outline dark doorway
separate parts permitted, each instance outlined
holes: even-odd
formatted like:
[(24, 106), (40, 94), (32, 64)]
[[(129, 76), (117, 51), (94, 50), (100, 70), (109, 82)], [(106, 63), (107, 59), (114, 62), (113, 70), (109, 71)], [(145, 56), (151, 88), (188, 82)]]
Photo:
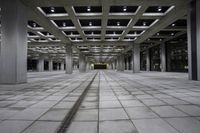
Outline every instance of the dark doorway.
[(107, 69), (107, 65), (105, 64), (106, 65), (102, 64), (95, 64), (94, 67), (94, 69)]
[(37, 71), (37, 60), (33, 59), (28, 59), (27, 64), (27, 70), (30, 71)]

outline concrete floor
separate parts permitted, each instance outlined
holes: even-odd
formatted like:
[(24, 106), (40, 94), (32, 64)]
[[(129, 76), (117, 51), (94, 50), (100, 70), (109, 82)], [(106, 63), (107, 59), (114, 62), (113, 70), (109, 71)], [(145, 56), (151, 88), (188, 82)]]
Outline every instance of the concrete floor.
[(0, 85), (0, 133), (54, 133), (58, 128), (64, 118), (73, 106), (91, 80), (94, 75), (98, 72), (87, 94), (67, 130), (66, 133), (200, 133), (200, 82), (187, 80), (187, 74), (180, 73), (143, 72), (136, 74), (127, 71), (123, 73), (112, 71), (92, 71), (87, 73), (83, 73), (75, 72), (71, 75), (67, 75), (62, 72), (54, 72), (32, 73), (28, 74), (28, 84), (12, 85)]

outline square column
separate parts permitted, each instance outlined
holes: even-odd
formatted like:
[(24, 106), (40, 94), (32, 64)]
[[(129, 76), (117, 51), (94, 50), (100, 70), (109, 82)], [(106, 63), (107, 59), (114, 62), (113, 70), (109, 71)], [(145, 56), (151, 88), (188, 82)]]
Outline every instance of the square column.
[(120, 71), (120, 56), (117, 56), (116, 64), (117, 68), (116, 67), (117, 71)]
[[(65, 71), (66, 74), (72, 74), (73, 72), (73, 63), (72, 48), (72, 44), (67, 44), (66, 47), (66, 51), (65, 62), (66, 66)], [(64, 69), (64, 66), (63, 67)]]
[(57, 67), (56, 65), (58, 72), (60, 69), (60, 63), (57, 63)]
[(198, 0), (192, 0), (191, 5), (190, 3), (191, 9), (188, 13), (188, 24), (187, 28), (188, 38), (188, 63), (189, 79), (192, 80), (200, 80), (200, 45), (200, 1)]
[(49, 65), (49, 71), (53, 71), (53, 60), (51, 59), (48, 61)]
[(129, 70), (129, 58), (127, 56), (126, 61), (126, 70)]
[(166, 72), (166, 47), (164, 43), (163, 42), (160, 46), (160, 56), (161, 62), (160, 66), (161, 68), (161, 72)]
[(150, 71), (150, 56), (149, 49), (147, 49), (146, 52), (146, 71)]
[(133, 61), (132, 59), (133, 68), (133, 72), (136, 73), (140, 72), (140, 44), (134, 44), (133, 47), (132, 53), (133, 59), (132, 57)]
[(86, 72), (86, 58), (84, 54), (80, 53), (79, 56), (79, 72)]
[(43, 72), (44, 70), (44, 58), (40, 58), (37, 63), (37, 69), (39, 72)]
[(124, 56), (124, 54), (122, 54), (118, 56), (117, 59), (117, 71), (124, 71), (125, 67)]
[(26, 7), (22, 4), (20, 0), (5, 0), (1, 2), (1, 31), (2, 37), (1, 35), (0, 54), (0, 83), (5, 84), (10, 84), (23, 83), (27, 82), (27, 16), (27, 12)]
[(61, 70), (64, 71), (64, 62), (61, 62)]
[(120, 71), (124, 71), (125, 69), (125, 61), (124, 54), (121, 54), (120, 57)]
[(88, 61), (87, 60), (86, 67), (86, 72), (89, 72), (90, 70), (90, 64), (92, 64)]

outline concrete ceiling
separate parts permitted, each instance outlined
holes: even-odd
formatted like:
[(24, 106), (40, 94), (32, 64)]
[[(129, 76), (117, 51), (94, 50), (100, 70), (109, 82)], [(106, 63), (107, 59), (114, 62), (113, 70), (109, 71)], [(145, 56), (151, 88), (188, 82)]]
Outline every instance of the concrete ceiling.
[(29, 57), (37, 55), (33, 53), (42, 54), (55, 55), (59, 58), (63, 58), (65, 51), (65, 45), (73, 44), (73, 52), (76, 60), (78, 53), (83, 53), (89, 57), (90, 57), (91, 61), (100, 62), (109, 62), (119, 54), (128, 52), (136, 42), (140, 44), (143, 50), (152, 46), (169, 41), (186, 33), (186, 20), (189, 2), (189, 0), (30, 0), (20, 0), (26, 5), (29, 12), (28, 33), (28, 43)]

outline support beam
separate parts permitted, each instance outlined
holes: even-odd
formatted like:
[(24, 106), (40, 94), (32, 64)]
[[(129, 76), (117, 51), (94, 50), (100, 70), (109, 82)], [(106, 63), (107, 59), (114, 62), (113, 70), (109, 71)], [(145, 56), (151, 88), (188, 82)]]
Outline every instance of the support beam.
[(72, 49), (72, 45), (68, 44), (67, 46), (66, 44), (66, 55), (65, 59), (66, 69), (65, 68), (66, 72), (65, 70), (66, 74), (72, 74), (73, 72), (73, 62)]
[(136, 73), (140, 72), (140, 44), (134, 44), (133, 47), (132, 51), (133, 53), (132, 52), (133, 59), (132, 57), (133, 61), (133, 72)]
[(10, 84), (23, 83), (27, 82), (27, 30), (27, 16), (26, 11), (27, 13), (26, 7), (22, 4), (20, 0), (6, 0), (1, 3), (1, 31), (2, 37), (1, 35), (0, 54), (0, 83), (5, 84)]
[(188, 57), (189, 75), (189, 79), (192, 80), (200, 80), (200, 46), (200, 1), (198, 0), (192, 0), (191, 5), (191, 9), (188, 14)]
[(166, 47), (165, 43), (162, 43), (160, 46), (160, 53), (161, 65), (160, 63), (161, 67), (160, 65), (161, 69), (161, 72), (166, 72)]

